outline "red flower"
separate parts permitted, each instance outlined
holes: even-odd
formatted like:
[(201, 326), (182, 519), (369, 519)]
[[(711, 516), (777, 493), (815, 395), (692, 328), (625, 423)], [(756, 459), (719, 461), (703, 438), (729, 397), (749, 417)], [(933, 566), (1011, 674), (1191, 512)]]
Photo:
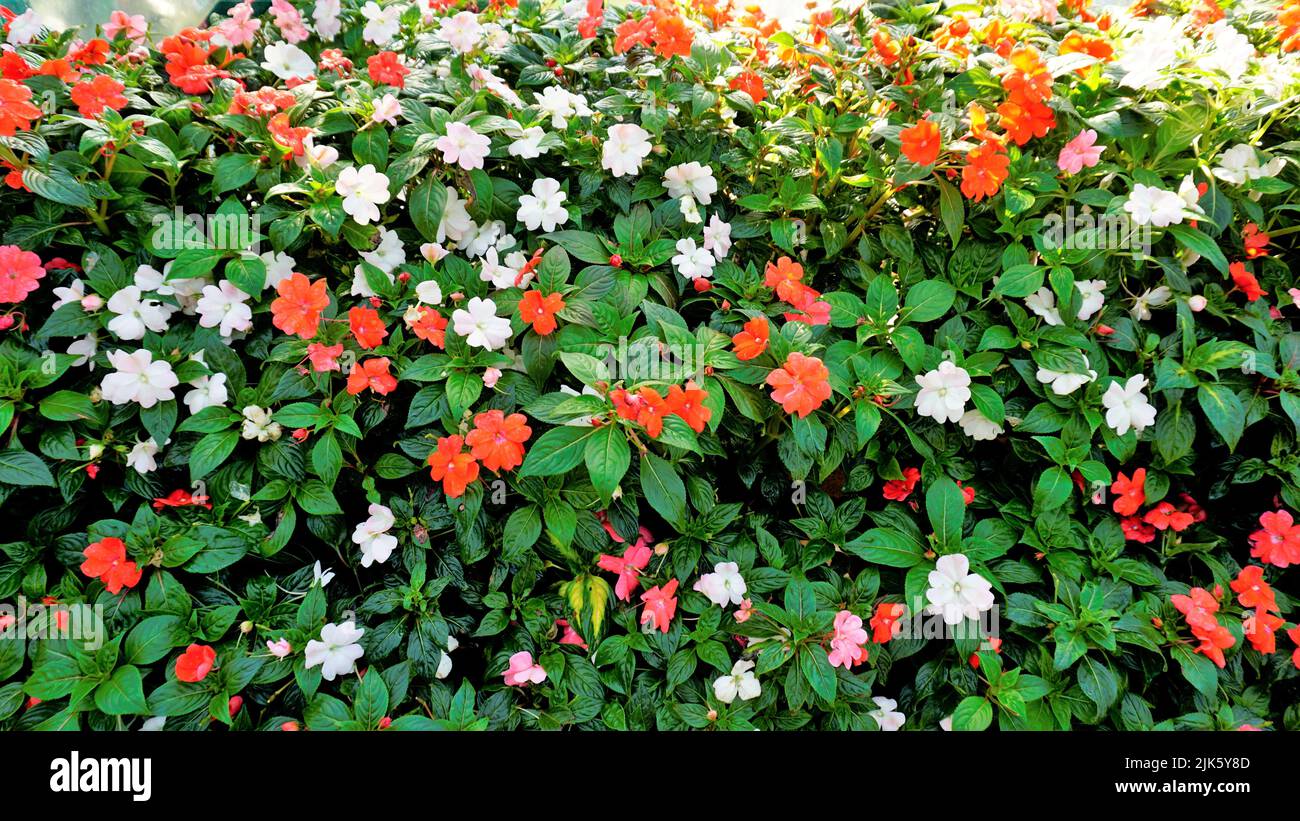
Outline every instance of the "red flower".
[(210, 646), (195, 644), (191, 644), (177, 660), (175, 667), (176, 676), (180, 681), (193, 683), (203, 680), (214, 666), (216, 658), (215, 650)]
[(310, 339), (315, 336), (319, 326), (321, 312), (330, 302), (325, 278), (312, 282), (303, 274), (295, 272), (277, 284), (278, 297), (271, 304), (274, 326), (289, 334), (296, 334), (304, 339)]
[(15, 245), (0, 246), (0, 303), (19, 303), (40, 286), (38, 280), (44, 277), (46, 272), (41, 264), (40, 257), (35, 253), (23, 250)]
[(376, 83), (388, 85), (397, 88), (404, 88), (404, 78), (411, 72), (401, 62), (397, 54), (391, 51), (383, 51), (367, 59), (367, 67), (371, 80)]
[(346, 389), (349, 394), (355, 395), (359, 394), (368, 388), (378, 394), (385, 395), (396, 389), (398, 381), (389, 371), (390, 360), (385, 357), (367, 359), (357, 364), (349, 374)]
[(388, 334), (384, 323), (377, 312), (373, 309), (360, 307), (354, 307), (349, 310), (349, 326), (353, 336), (361, 347), (368, 350), (378, 347)]
[(31, 122), (41, 117), (41, 110), (29, 102), (32, 96), (31, 88), (9, 79), (0, 79), (0, 136), (13, 137), (16, 130), (30, 130)]
[(1175, 532), (1180, 532), (1191, 526), (1194, 520), (1190, 514), (1179, 511), (1171, 504), (1167, 502), (1161, 502), (1154, 508), (1148, 511), (1142, 521), (1162, 531), (1170, 528)]
[(712, 414), (711, 409), (704, 404), (709, 394), (698, 387), (694, 381), (688, 381), (684, 389), (676, 385), (670, 386), (665, 402), (669, 413), (679, 416), (698, 434), (703, 431)]
[(106, 108), (117, 111), (127, 104), (127, 98), (120, 93), (126, 88), (122, 83), (106, 75), (96, 75), (92, 80), (81, 82), (71, 89), (71, 101), (77, 105), (80, 113), (83, 117), (92, 118), (97, 116)]
[(1131, 479), (1122, 472), (1118, 472), (1116, 481), (1111, 485), (1111, 492), (1118, 495), (1113, 504), (1113, 510), (1122, 516), (1133, 516), (1145, 502), (1144, 486), (1146, 475), (1145, 468), (1139, 468), (1134, 471)]
[(1293, 665), (1300, 670), (1300, 625), (1287, 631), (1287, 634), (1291, 641), (1297, 645), (1297, 649), (1294, 652), (1292, 658)]
[(289, 109), (296, 103), (296, 99), (291, 92), (265, 86), (253, 92), (237, 91), (232, 99), (230, 113), (259, 117), (267, 117)]
[(937, 160), (941, 147), (941, 138), (938, 126), (927, 119), (922, 119), (920, 122), (900, 132), (901, 150), (904, 156), (913, 163), (919, 166), (929, 166)]
[(652, 629), (656, 628), (667, 634), (669, 630), (671, 621), (675, 613), (677, 602), (676, 593), (678, 586), (678, 579), (671, 579), (666, 585), (652, 587), (641, 595), (640, 599), (645, 605), (640, 621), (641, 625), (650, 624)]
[(906, 614), (906, 606), (900, 603), (879, 603), (869, 623), (873, 630), (873, 643), (887, 643), (892, 638), (894, 623)]
[(86, 559), (80, 566), (81, 572), (91, 578), (97, 578), (101, 580), (110, 594), (116, 595), (125, 587), (129, 589), (138, 584), (143, 573), (136, 563), (127, 559), (125, 542), (116, 537), (107, 537), (91, 544), (82, 552)]
[(620, 417), (634, 421), (643, 427), (651, 438), (657, 438), (662, 431), (663, 418), (672, 413), (666, 401), (655, 389), (648, 387), (641, 387), (634, 393), (629, 393), (621, 388), (611, 392), (610, 396)]
[(1256, 565), (1251, 565), (1242, 569), (1237, 578), (1230, 583), (1230, 588), (1238, 594), (1238, 601), (1242, 607), (1260, 610), (1277, 610), (1278, 607), (1273, 589), (1263, 578), (1264, 568)]
[(1270, 255), (1267, 249), (1271, 239), (1268, 234), (1259, 231), (1257, 224), (1249, 221), (1243, 228), (1243, 241), (1246, 258), (1251, 259)]
[(761, 103), (767, 96), (763, 80), (760, 75), (753, 71), (745, 70), (729, 81), (729, 89), (747, 93), (755, 103)]
[(200, 506), (210, 510), (212, 506), (206, 495), (193, 495), (182, 489), (176, 489), (167, 496), (154, 498), (152, 506), (155, 510), (160, 510), (165, 507), (177, 507)]
[(1235, 645), (1235, 640), (1230, 632), (1218, 622), (1216, 615), (1219, 605), (1217, 598), (1204, 589), (1192, 588), (1187, 596), (1175, 594), (1171, 598), (1171, 602), (1184, 616), (1195, 637), (1202, 643), (1195, 650), (1204, 654), (1220, 668), (1225, 666), (1223, 650)]
[(333, 371), (341, 371), (337, 358), (343, 353), (344, 347), (342, 343), (328, 346), (320, 343), (312, 343), (307, 346), (307, 354), (314, 371), (319, 373)]
[(69, 52), (69, 58), (86, 66), (96, 66), (105, 64), (108, 58), (109, 50), (109, 45), (107, 41), (101, 38), (95, 38)]
[(819, 358), (805, 356), (797, 352), (792, 352), (781, 368), (772, 370), (764, 381), (772, 387), (771, 398), (780, 404), (788, 414), (796, 414), (801, 418), (806, 417), (831, 396), (832, 391), (829, 381), (829, 371)]
[(523, 414), (515, 413), (506, 416), (499, 408), (478, 414), (475, 418), (475, 428), (466, 435), (465, 442), (471, 449), (471, 455), (490, 471), (511, 470), (522, 463), (525, 451), (523, 444), (530, 438), (532, 430), (526, 423), (527, 419)]
[(477, 479), (479, 472), (479, 465), (471, 454), (463, 451), (464, 439), (458, 435), (439, 438), (436, 449), (428, 456), (427, 461), (431, 468), (430, 474), (432, 479), (442, 482), (444, 490), (449, 497), (457, 498), (463, 495), (469, 484)]
[(306, 150), (305, 143), (306, 138), (312, 135), (312, 129), (308, 127), (292, 127), (288, 113), (282, 113), (272, 116), (267, 125), (268, 131), (277, 145), (289, 150), (292, 156), (296, 157), (303, 156)]
[(910, 467), (903, 470), (903, 479), (886, 481), (881, 492), (885, 499), (897, 501), (905, 501), (914, 490), (921, 477), (919, 469), (914, 467)]
[(737, 358), (743, 361), (751, 360), (758, 357), (766, 350), (770, 337), (770, 330), (767, 320), (763, 317), (756, 317), (745, 323), (741, 332), (733, 336), (732, 340)]
[(1244, 262), (1235, 262), (1230, 264), (1229, 271), (1236, 287), (1244, 293), (1248, 301), (1254, 301), (1269, 293), (1263, 290), (1255, 276), (1246, 270)]
[(1262, 513), (1259, 520), (1261, 529), (1251, 534), (1249, 538), (1253, 545), (1251, 556), (1278, 567), (1284, 568), (1292, 564), (1300, 564), (1300, 526), (1295, 525), (1292, 515), (1286, 510)]
[(1126, 540), (1142, 543), (1149, 543), (1155, 540), (1155, 530), (1152, 526), (1143, 523), (1139, 517), (1132, 516), (1122, 520), (1121, 525)]
[(538, 290), (530, 290), (525, 293), (518, 304), (518, 312), (525, 322), (531, 323), (534, 331), (539, 335), (545, 336), (555, 331), (558, 326), (554, 316), (565, 307), (565, 303), (560, 293), (554, 293), (544, 296)]
[(1285, 625), (1285, 619), (1275, 615), (1257, 610), (1254, 614), (1246, 618), (1243, 622), (1243, 631), (1256, 651), (1265, 654), (1272, 654), (1276, 652), (1276, 630)]

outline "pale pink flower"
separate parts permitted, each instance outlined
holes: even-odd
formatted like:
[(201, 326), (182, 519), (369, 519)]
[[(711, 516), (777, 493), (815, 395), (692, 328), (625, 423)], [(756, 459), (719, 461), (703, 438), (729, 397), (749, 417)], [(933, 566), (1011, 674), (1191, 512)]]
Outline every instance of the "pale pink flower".
[(863, 627), (862, 619), (847, 610), (840, 610), (834, 619), (834, 634), (831, 640), (831, 650), (828, 654), (828, 660), (833, 667), (842, 666), (846, 669), (851, 669), (853, 665), (866, 661), (867, 651), (862, 647), (868, 640), (868, 634)]
[(267, 647), (269, 652), (278, 658), (286, 658), (292, 651), (292, 647), (287, 639), (282, 638), (275, 642), (267, 641)]
[(530, 652), (522, 651), (510, 656), (508, 669), (502, 673), (506, 686), (516, 686), (523, 687), (530, 683), (538, 684), (546, 680), (547, 676), (546, 671), (539, 665), (534, 663)]
[(129, 15), (125, 12), (120, 10), (114, 10), (110, 16), (110, 20), (104, 27), (104, 34), (107, 39), (112, 40), (120, 33), (132, 40), (140, 40), (146, 37), (148, 24), (144, 15), (139, 14)]
[(1067, 174), (1077, 174), (1085, 167), (1095, 167), (1098, 163), (1105, 146), (1096, 146), (1097, 134), (1095, 130), (1085, 129), (1068, 142), (1061, 150), (1058, 157), (1058, 169)]
[(483, 382), (486, 388), (493, 388), (502, 376), (502, 371), (494, 367), (488, 367), (483, 374)]

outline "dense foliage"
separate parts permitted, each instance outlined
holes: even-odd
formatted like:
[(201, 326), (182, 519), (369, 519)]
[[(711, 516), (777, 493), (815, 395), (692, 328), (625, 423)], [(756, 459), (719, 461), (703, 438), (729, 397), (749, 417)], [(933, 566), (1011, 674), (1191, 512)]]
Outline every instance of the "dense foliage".
[[(0, 550), (0, 602), (25, 604), (0, 615), (0, 725), (13, 728), (542, 728), (687, 729), (1280, 728), (1300, 724), (1300, 634), (1292, 604), (1300, 555), (1300, 332), (1291, 271), (1299, 205), (1300, 7), (1295, 2), (1151, 3), (1101, 13), (1084, 0), (1009, 0), (987, 6), (889, 3), (819, 13), (793, 33), (737, 2), (399, 3), (276, 0), (262, 17), (248, 5), (154, 43), (142, 22), (118, 11), (97, 35), (47, 32), (32, 14), (6, 15), (0, 86), (3, 233), (0, 251), (0, 504), (13, 527)], [(81, 604), (103, 616), (102, 642), (35, 631), (78, 624)]]

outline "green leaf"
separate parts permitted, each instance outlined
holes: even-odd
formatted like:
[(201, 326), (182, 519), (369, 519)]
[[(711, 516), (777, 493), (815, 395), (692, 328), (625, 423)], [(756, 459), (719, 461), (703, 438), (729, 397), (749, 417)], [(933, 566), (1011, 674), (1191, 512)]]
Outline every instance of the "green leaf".
[(0, 484), (19, 486), (55, 486), (55, 481), (47, 466), (39, 456), (22, 450), (11, 449), (0, 451)]
[(1060, 467), (1053, 466), (1043, 471), (1040, 475), (1034, 489), (1033, 496), (1036, 509), (1043, 511), (1052, 510), (1065, 504), (1070, 498), (1072, 483), (1070, 475)]
[(945, 475), (933, 482), (926, 493), (926, 508), (927, 516), (940, 545), (947, 552), (952, 552), (960, 547), (966, 502), (963, 494), (954, 481)]
[(371, 667), (358, 685), (353, 707), (354, 717), (369, 729), (375, 728), (387, 713), (389, 702), (389, 692), (386, 684), (376, 668)]
[(1103, 716), (1118, 699), (1118, 683), (1114, 674), (1108, 666), (1096, 660), (1086, 654), (1080, 661), (1077, 671), (1077, 676), (1080, 688), (1097, 706), (1098, 716)]
[(1198, 402), (1207, 419), (1229, 447), (1229, 451), (1234, 450), (1244, 431), (1245, 423), (1245, 410), (1239, 397), (1226, 385), (1205, 383), (1198, 388), (1197, 395)]
[(818, 696), (829, 702), (834, 702), (837, 690), (837, 679), (834, 668), (830, 664), (826, 653), (819, 647), (803, 647), (799, 654), (799, 662), (800, 672)]
[(1027, 297), (1042, 287), (1045, 275), (1043, 269), (1031, 264), (1023, 264), (1010, 267), (1000, 276), (991, 295), (996, 296), (1019, 298)]
[(308, 480), (297, 487), (294, 494), (297, 501), (304, 511), (310, 514), (320, 515), (341, 514), (342, 511), (331, 489), (318, 480)]
[(951, 307), (955, 298), (955, 289), (945, 281), (934, 279), (921, 281), (908, 290), (904, 303), (904, 318), (910, 322), (927, 322), (943, 316)]
[(912, 567), (924, 561), (924, 549), (912, 539), (899, 531), (885, 528), (875, 528), (865, 532), (844, 545), (845, 550), (871, 563), (892, 567), (905, 568)]
[(69, 390), (61, 390), (42, 399), (39, 406), (40, 413), (46, 418), (55, 421), (76, 421), (95, 418), (95, 407), (89, 397), (84, 394)]
[(1209, 261), (1221, 274), (1225, 275), (1229, 274), (1229, 264), (1227, 259), (1214, 240), (1198, 229), (1183, 225), (1170, 225), (1165, 230), (1173, 235), (1180, 244)]
[(587, 442), (599, 429), (585, 426), (561, 426), (545, 432), (529, 450), (519, 471), (520, 477), (535, 476), (548, 476), (562, 474), (578, 466), (583, 461)]
[(94, 694), (95, 705), (100, 711), (110, 715), (135, 715), (148, 713), (148, 706), (143, 691), (141, 672), (136, 666), (126, 665), (115, 670), (111, 678), (99, 685)]
[(679, 530), (684, 525), (686, 516), (686, 493), (684, 484), (671, 464), (652, 453), (645, 453), (642, 459), (640, 473), (641, 488), (647, 502), (667, 521)]
[(985, 697), (971, 696), (962, 700), (954, 710), (952, 720), (952, 729), (960, 731), (983, 731), (991, 725), (993, 716), (992, 704)]
[(631, 453), (627, 437), (620, 426), (611, 424), (598, 427), (594, 434), (587, 439), (584, 454), (585, 461), (594, 487), (605, 498), (609, 498), (617, 487), (630, 466)]
[(424, 239), (431, 242), (436, 240), (438, 231), (446, 201), (446, 187), (436, 175), (430, 175), (422, 184), (409, 194), (407, 208), (412, 220)]
[(208, 434), (196, 442), (190, 453), (189, 462), (191, 481), (195, 482), (207, 475), (219, 466), (231, 455), (240, 438), (239, 430), (227, 430)]
[(252, 181), (257, 174), (260, 165), (258, 156), (233, 153), (226, 153), (217, 159), (213, 167), (213, 192), (218, 194), (239, 188)]

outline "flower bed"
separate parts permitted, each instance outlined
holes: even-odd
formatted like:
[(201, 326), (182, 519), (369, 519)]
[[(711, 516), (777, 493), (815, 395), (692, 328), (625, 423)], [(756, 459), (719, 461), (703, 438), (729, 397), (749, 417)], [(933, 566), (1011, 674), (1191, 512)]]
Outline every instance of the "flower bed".
[(46, 32), (32, 15), (7, 16), (0, 84), (0, 160), (7, 170), (0, 255), (0, 502), (16, 529), (0, 547), (0, 603), (0, 646), (0, 727), (317, 729), (338, 728), (884, 729), (1279, 728), (1300, 725), (1300, 634), (1292, 602), (1300, 553), (1298, 296), (1286, 261), (1295, 252), (1300, 5), (1203, 1), (1098, 12), (1085, 1), (821, 11), (795, 33), (729, 3), (396, 3), (275, 0), (264, 17), (241, 4), (207, 26), (151, 42), (142, 20), (117, 12), (96, 38)]

